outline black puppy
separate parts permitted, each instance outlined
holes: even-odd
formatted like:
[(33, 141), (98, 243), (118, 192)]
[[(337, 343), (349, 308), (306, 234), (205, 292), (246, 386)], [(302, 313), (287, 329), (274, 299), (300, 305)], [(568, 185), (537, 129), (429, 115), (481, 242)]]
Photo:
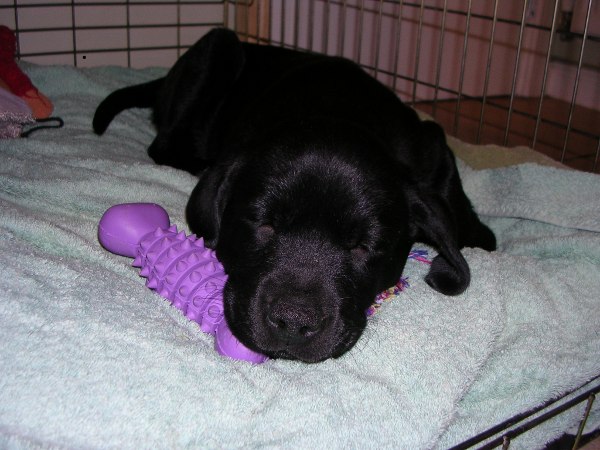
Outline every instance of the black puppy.
[(189, 201), (186, 213), (190, 228), (213, 246), (229, 277), (224, 293), (226, 319), (235, 336), (247, 346), (270, 356), (314, 362), (341, 355), (355, 344), (366, 324), (365, 311), (378, 293), (397, 282), (414, 241), (427, 243), (439, 251), (425, 280), (434, 289), (450, 296), (462, 293), (470, 282), (469, 268), (459, 249), (473, 245), (492, 251), (495, 247), (495, 235), (479, 221), (462, 189), (455, 162), (441, 128), (433, 122), (423, 122), (389, 90), (349, 60), (241, 43), (233, 32), (219, 28), (206, 35), (179, 59), (165, 78), (115, 91), (100, 104), (94, 118), (94, 130), (101, 135), (118, 112), (131, 107), (153, 107), (157, 135), (147, 152), (157, 162), (198, 174), (200, 180)]

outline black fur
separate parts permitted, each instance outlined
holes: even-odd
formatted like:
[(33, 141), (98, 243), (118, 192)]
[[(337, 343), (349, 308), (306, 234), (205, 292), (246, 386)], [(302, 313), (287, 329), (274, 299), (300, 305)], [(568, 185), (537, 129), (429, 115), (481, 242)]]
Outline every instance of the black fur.
[(428, 243), (439, 251), (426, 278), (428, 285), (447, 295), (461, 294), (470, 282), (469, 268), (459, 249), (473, 245), (492, 251), (495, 247), (495, 235), (479, 221), (462, 189), (455, 162), (441, 128), (433, 122), (423, 122), (389, 90), (348, 60), (243, 43), (230, 30), (216, 29), (204, 37), (181, 57), (164, 79), (116, 91), (100, 104), (94, 119), (94, 129), (100, 135), (119, 111), (134, 106), (147, 107), (152, 99), (157, 135), (148, 152), (155, 161), (197, 174), (200, 180), (190, 197), (186, 213), (190, 228), (214, 247), (229, 276), (224, 295), (226, 319), (234, 334), (247, 346), (268, 355), (314, 362), (341, 355), (354, 345), (366, 325), (365, 311), (376, 295), (399, 279), (411, 246), (417, 241)]

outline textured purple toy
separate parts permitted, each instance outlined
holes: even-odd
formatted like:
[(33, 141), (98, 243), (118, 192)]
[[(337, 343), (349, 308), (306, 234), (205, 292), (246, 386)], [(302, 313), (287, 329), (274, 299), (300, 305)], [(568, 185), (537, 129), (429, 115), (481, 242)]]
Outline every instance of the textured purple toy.
[(243, 345), (233, 336), (224, 318), (222, 293), (227, 277), (214, 252), (204, 246), (203, 239), (194, 235), (186, 236), (184, 232), (178, 232), (176, 226), (171, 226), (167, 212), (159, 205), (147, 203), (133, 203), (116, 205), (107, 210), (99, 222), (98, 233), (99, 240), (102, 246), (113, 253), (134, 258), (133, 266), (141, 268), (140, 275), (147, 278), (146, 286), (154, 290), (167, 299), (188, 318), (198, 323), (202, 331), (215, 335), (215, 349), (222, 355), (258, 364), (267, 360), (266, 356), (254, 352)]

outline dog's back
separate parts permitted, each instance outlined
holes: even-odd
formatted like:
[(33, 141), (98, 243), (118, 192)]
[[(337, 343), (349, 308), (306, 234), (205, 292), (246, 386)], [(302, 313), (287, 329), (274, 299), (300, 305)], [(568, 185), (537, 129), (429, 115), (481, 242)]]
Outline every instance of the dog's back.
[(93, 121), (94, 131), (98, 134), (104, 133), (113, 118), (124, 109), (135, 107), (151, 107), (158, 136), (148, 150), (155, 162), (172, 166), (195, 174), (211, 163), (226, 157), (230, 147), (238, 148), (261, 134), (265, 135), (284, 122), (301, 124), (320, 117), (332, 118), (362, 127), (381, 137), (381, 141), (404, 140), (408, 145), (413, 139), (411, 135), (419, 132), (420, 122), (414, 111), (399, 102), (395, 95), (367, 74), (356, 64), (346, 59), (306, 53), (281, 48), (239, 42), (229, 30), (217, 29), (207, 35), (181, 57), (166, 77), (143, 84), (120, 89), (111, 94), (99, 105)]

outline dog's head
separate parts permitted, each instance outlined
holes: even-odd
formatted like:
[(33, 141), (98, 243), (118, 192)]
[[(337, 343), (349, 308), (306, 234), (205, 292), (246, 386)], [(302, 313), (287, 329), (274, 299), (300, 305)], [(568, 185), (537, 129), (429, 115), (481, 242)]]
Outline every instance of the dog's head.
[[(205, 172), (191, 198), (187, 213), (190, 224), (214, 245), (228, 275), (224, 296), (225, 315), (233, 334), (248, 347), (271, 357), (297, 359), (308, 362), (315, 362), (342, 355), (355, 344), (366, 326), (366, 311), (378, 293), (394, 284), (398, 280), (419, 228), (410, 221), (416, 200), (405, 179), (410, 177), (377, 139), (367, 138), (358, 130), (345, 129), (338, 134), (330, 127), (326, 132), (285, 133), (262, 142), (231, 163)], [(426, 221), (427, 211), (418, 217)]]

